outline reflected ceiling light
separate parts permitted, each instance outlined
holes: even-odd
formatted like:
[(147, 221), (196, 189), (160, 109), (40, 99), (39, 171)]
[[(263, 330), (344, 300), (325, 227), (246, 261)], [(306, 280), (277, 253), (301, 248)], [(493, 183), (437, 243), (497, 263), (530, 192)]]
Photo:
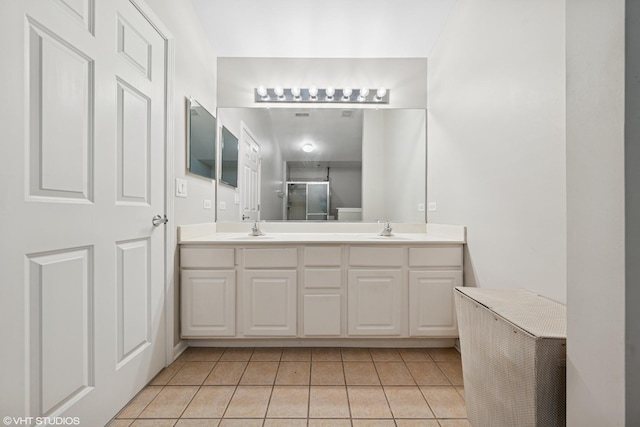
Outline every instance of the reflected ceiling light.
[(254, 89), (254, 101), (257, 103), (280, 103), (284, 102), (309, 103), (355, 103), (378, 104), (389, 104), (389, 90), (385, 88), (380, 88), (373, 92), (368, 88), (353, 89), (349, 86), (342, 89), (336, 89), (331, 86), (324, 88), (319, 88), (315, 86), (311, 86), (307, 88), (295, 87), (288, 88), (281, 86), (269, 88), (261, 86)]
[(303, 151), (308, 153), (312, 152), (314, 148), (312, 144), (308, 143), (307, 143), (303, 145), (302, 148)]
[(332, 87), (328, 87), (325, 89), (326, 99), (328, 100), (332, 100), (335, 93), (335, 89)]

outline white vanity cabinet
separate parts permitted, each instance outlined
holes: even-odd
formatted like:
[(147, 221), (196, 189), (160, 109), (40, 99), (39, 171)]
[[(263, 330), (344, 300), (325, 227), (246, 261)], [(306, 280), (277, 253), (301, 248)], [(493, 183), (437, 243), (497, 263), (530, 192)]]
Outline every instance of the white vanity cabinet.
[(297, 267), (298, 263), (297, 248), (244, 248), (243, 253), (244, 259), (243, 266), (242, 293), (243, 335), (249, 337), (273, 336), (286, 337), (295, 337), (297, 333)]
[(181, 244), (181, 333), (183, 338), (200, 339), (208, 338), (261, 339), (329, 340), (356, 339), (367, 340), (421, 338), (453, 339), (458, 336), (452, 288), (462, 285), (463, 244), (456, 242), (402, 242), (402, 238), (376, 243), (307, 241), (279, 241), (273, 236), (274, 242), (205, 243)]
[(234, 249), (228, 248), (181, 248), (181, 320), (183, 336), (197, 338), (217, 336), (236, 336), (236, 278)]

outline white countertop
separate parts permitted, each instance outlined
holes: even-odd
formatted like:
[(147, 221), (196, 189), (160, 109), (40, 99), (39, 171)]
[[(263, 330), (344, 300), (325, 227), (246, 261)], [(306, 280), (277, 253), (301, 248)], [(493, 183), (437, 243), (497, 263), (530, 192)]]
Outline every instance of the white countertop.
[(186, 245), (219, 244), (223, 245), (270, 244), (295, 244), (318, 243), (355, 244), (415, 245), (422, 244), (464, 244), (466, 240), (465, 228), (460, 226), (437, 225), (427, 224), (398, 224), (392, 236), (378, 236), (380, 225), (376, 224), (358, 224), (351, 227), (341, 224), (340, 227), (311, 225), (306, 229), (298, 225), (291, 227), (261, 223), (261, 228), (265, 235), (261, 236), (249, 236), (250, 224), (241, 224), (240, 228), (236, 225), (231, 226), (212, 223), (179, 226), (179, 244)]

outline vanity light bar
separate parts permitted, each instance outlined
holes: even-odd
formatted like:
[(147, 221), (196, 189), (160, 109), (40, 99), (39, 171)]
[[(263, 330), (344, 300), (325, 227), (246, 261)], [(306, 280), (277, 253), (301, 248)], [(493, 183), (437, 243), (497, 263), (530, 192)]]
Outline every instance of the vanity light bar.
[(339, 104), (343, 103), (366, 104), (389, 104), (389, 90), (385, 88), (373, 89), (371, 90), (367, 88), (355, 89), (346, 88), (342, 89), (309, 87), (311, 88), (284, 88), (280, 87), (272, 88), (259, 87), (254, 89), (255, 103), (280, 103), (284, 102), (289, 103), (334, 103)]

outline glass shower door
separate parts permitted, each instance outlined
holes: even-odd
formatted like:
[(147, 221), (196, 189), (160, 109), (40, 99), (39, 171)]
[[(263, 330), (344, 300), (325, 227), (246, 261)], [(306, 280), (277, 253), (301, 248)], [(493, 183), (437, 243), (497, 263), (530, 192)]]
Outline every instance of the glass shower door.
[(311, 183), (311, 182), (307, 184), (307, 220), (328, 220), (329, 204), (329, 182), (323, 182)]

